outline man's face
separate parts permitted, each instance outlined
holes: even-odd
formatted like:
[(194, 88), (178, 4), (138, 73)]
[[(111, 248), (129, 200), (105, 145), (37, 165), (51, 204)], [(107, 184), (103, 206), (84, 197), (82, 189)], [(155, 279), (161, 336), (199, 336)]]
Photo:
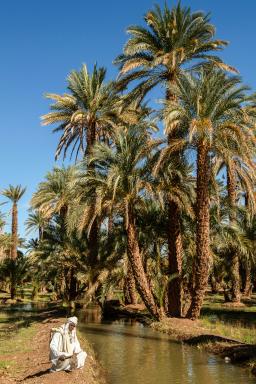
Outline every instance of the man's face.
[(75, 328), (75, 324), (70, 322), (69, 325), (69, 331), (73, 331)]

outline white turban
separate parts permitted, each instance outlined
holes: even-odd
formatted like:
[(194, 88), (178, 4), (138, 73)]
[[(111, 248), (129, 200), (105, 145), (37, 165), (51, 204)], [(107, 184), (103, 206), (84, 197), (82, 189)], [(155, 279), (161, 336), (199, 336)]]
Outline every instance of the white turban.
[(78, 320), (76, 316), (72, 316), (74, 317), (71, 317), (67, 319), (67, 323), (72, 323), (76, 326), (78, 322)]

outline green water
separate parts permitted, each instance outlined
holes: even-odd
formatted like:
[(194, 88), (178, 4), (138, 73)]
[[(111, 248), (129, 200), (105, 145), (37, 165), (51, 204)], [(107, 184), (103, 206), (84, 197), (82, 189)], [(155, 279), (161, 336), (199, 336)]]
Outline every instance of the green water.
[(101, 363), (104, 368), (109, 383), (114, 384), (245, 384), (256, 383), (256, 378), (251, 375), (249, 371), (225, 362), (220, 358), (196, 348), (173, 342), (168, 336), (152, 330), (138, 323), (118, 321), (110, 323), (102, 323), (92, 310), (91, 314), (80, 314), (80, 329), (93, 346)]

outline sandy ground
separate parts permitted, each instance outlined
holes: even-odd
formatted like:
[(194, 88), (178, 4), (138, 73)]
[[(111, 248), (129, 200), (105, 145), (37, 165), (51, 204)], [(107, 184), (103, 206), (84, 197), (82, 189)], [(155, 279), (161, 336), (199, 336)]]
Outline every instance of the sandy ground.
[[(11, 374), (5, 370), (0, 370), (0, 384), (12, 384), (16, 383), (37, 384), (102, 384), (106, 382), (101, 375), (100, 368), (94, 357), (90, 351), (86, 351), (88, 354), (85, 365), (82, 369), (72, 371), (71, 373), (61, 372), (49, 373), (49, 369), (51, 365), (49, 361), (49, 345), (50, 329), (63, 323), (65, 321), (51, 319), (36, 325), (37, 331), (31, 343), (29, 352), (26, 352), (9, 355), (5, 354), (0, 356), (0, 361), (15, 361), (15, 369)], [(86, 349), (84, 343), (80, 340), (82, 348)]]

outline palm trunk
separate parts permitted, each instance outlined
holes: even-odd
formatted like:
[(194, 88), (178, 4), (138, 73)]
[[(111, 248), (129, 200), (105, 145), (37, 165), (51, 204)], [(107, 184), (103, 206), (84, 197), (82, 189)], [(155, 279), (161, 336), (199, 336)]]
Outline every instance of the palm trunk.
[(203, 142), (198, 148), (197, 159), (197, 193), (196, 210), (197, 219), (196, 238), (197, 242), (196, 246), (195, 271), (195, 284), (192, 297), (191, 305), (187, 315), (191, 319), (197, 319), (200, 315), (200, 311), (202, 306), (205, 293), (207, 286), (209, 271), (209, 189), (209, 175), (210, 171), (209, 167), (208, 148)]
[(43, 239), (43, 230), (41, 226), (40, 225), (38, 231), (38, 235), (39, 237), (38, 236), (39, 241)]
[(169, 201), (168, 208), (168, 214), (169, 218), (168, 223), (168, 250), (169, 272), (169, 276), (170, 280), (168, 284), (168, 315), (175, 317), (181, 317), (181, 276), (182, 254), (182, 244), (180, 222), (180, 215), (178, 205), (172, 201)]
[(218, 293), (220, 289), (220, 285), (217, 281), (213, 273), (212, 274), (210, 278), (210, 280), (211, 290), (212, 294), (216, 294)]
[[(91, 266), (95, 265), (97, 261), (98, 257), (99, 243), (99, 224), (97, 219), (96, 218), (92, 224), (90, 232), (88, 236), (88, 261)], [(85, 156), (89, 158), (96, 140), (96, 127), (95, 122), (91, 122), (87, 131), (87, 139)], [(92, 215), (93, 215), (95, 209), (96, 201), (95, 197), (93, 196), (92, 195), (93, 200), (91, 205)], [(94, 168), (91, 164), (87, 167), (93, 172)]]
[(231, 299), (232, 302), (239, 303), (240, 301), (241, 296), (240, 285), (240, 281), (239, 262), (239, 258), (237, 252), (234, 251), (232, 255), (231, 264), (230, 266), (231, 270), (231, 280), (232, 284)]
[(136, 285), (137, 290), (146, 306), (148, 310), (155, 319), (160, 320), (161, 318), (161, 314), (155, 302), (154, 297), (149, 285), (144, 269), (142, 261), (139, 247), (137, 234), (135, 225), (135, 221), (133, 213), (131, 207), (127, 207), (127, 219), (126, 228), (128, 248), (128, 256), (131, 266)]
[(11, 257), (14, 261), (15, 260), (17, 259), (17, 255), (18, 237), (18, 214), (17, 203), (15, 202), (13, 203), (12, 212), (12, 240), (11, 253)]
[(10, 295), (11, 299), (15, 299), (16, 293), (16, 285), (11, 282), (10, 291)]
[[(240, 297), (241, 293), (240, 288), (240, 283), (239, 262), (239, 258), (238, 253), (234, 250), (232, 250), (230, 270), (231, 274), (231, 285), (232, 283), (231, 298), (232, 302), (240, 303)], [(230, 224), (234, 226), (236, 219), (233, 210), (236, 204), (236, 187), (235, 176), (232, 164), (227, 165), (227, 184), (228, 196), (231, 208), (230, 219)]]
[(14, 299), (16, 295), (16, 276), (15, 278), (16, 270), (15, 272), (17, 255), (18, 239), (18, 215), (17, 202), (15, 201), (13, 202), (12, 213), (12, 237), (11, 250), (10, 254), (13, 265), (12, 270), (11, 268), (10, 285), (10, 291), (11, 299)]
[(129, 304), (136, 304), (137, 302), (136, 287), (134, 278), (130, 262), (128, 260), (128, 263), (127, 274), (124, 281), (124, 300), (126, 305)]
[[(182, 257), (183, 252), (182, 243), (181, 231), (180, 224), (180, 212), (179, 208), (177, 204), (170, 199), (168, 202), (168, 231), (167, 235), (168, 239), (168, 250), (169, 274), (170, 280), (168, 284), (168, 312), (169, 316), (180, 317), (181, 315), (182, 287), (181, 275)], [(170, 72), (168, 79), (169, 86), (174, 86), (176, 83), (176, 78), (175, 73)], [(166, 100), (176, 100), (176, 96), (172, 93), (170, 89), (166, 89)], [(168, 144), (171, 144), (173, 139), (177, 138), (177, 133), (173, 133), (168, 135)], [(177, 153), (173, 155), (177, 158), (181, 157), (181, 153)]]
[(69, 273), (69, 300), (70, 302), (75, 300), (77, 295), (77, 281), (74, 269), (74, 267), (71, 267)]
[(244, 292), (244, 296), (249, 298), (250, 296), (251, 298), (252, 291), (251, 274), (251, 267), (249, 263), (246, 263), (245, 268), (245, 281)]
[(113, 214), (111, 213), (109, 213), (108, 220), (108, 227), (107, 225), (108, 236), (112, 236), (111, 235), (113, 231), (114, 225)]

